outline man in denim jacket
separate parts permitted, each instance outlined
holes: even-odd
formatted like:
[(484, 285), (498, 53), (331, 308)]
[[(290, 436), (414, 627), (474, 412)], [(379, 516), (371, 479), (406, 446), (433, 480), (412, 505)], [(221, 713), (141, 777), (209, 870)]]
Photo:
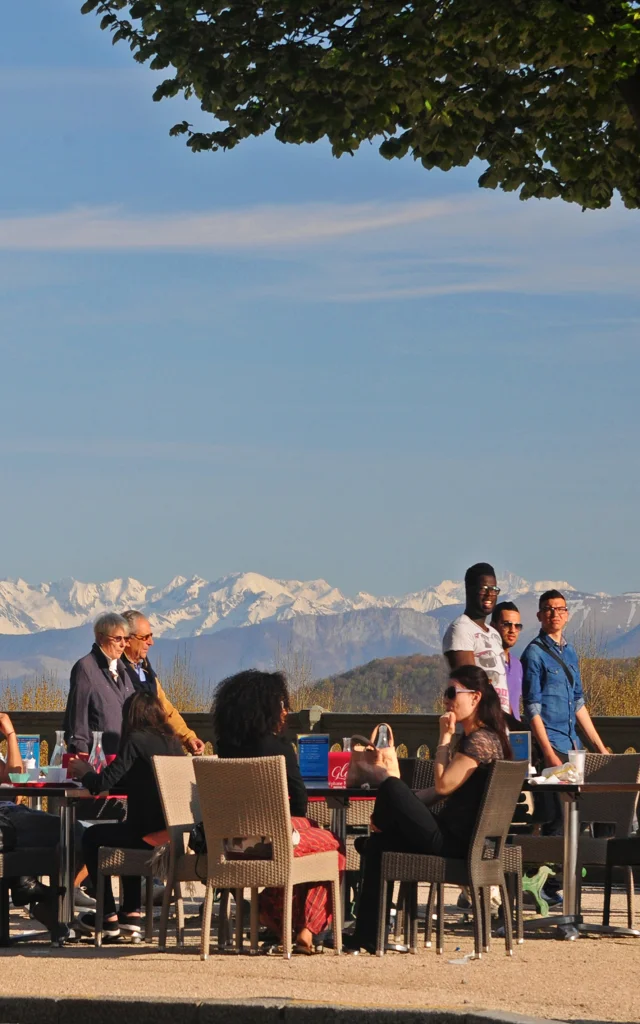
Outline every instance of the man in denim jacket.
[[(575, 728), (577, 723), (592, 747), (600, 753), (608, 752), (596, 730), (584, 700), (577, 653), (574, 647), (564, 639), (563, 631), (567, 621), (568, 613), (565, 597), (557, 590), (547, 590), (539, 599), (538, 619), (541, 625), (540, 633), (526, 648), (522, 656), (524, 713), (541, 753), (546, 767), (558, 766), (566, 762), (569, 750), (582, 747)], [(563, 831), (563, 816), (559, 798), (556, 793), (538, 791), (534, 795), (535, 813), (542, 822), (542, 834), (547, 835), (561, 835)], [(543, 894), (551, 906), (561, 902), (560, 867), (556, 866), (556, 877), (547, 880)]]
[(521, 658), (523, 667), (523, 695), (525, 714), (547, 767), (558, 766), (566, 761), (569, 750), (582, 747), (575, 728), (578, 723), (590, 746), (600, 753), (608, 753), (594, 725), (584, 700), (577, 653), (572, 645), (565, 640), (563, 631), (567, 621), (568, 611), (564, 596), (558, 590), (548, 590), (539, 599), (538, 619), (541, 625), (540, 633), (526, 648)]

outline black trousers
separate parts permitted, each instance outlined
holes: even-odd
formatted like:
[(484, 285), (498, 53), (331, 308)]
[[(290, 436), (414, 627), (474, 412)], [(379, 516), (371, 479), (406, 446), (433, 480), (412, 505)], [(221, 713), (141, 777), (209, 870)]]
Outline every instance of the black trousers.
[[(83, 837), (83, 851), (86, 865), (93, 885), (97, 888), (98, 865), (98, 852), (100, 847), (119, 847), (131, 849), (153, 849), (150, 845), (144, 842), (139, 829), (125, 822), (97, 824), (87, 828)], [(137, 876), (122, 876), (121, 881), (122, 892), (121, 897), (122, 904), (120, 909), (125, 913), (139, 911), (141, 904), (141, 878)], [(104, 914), (108, 916), (117, 912), (110, 879), (107, 875), (105, 882)]]
[(372, 818), (375, 825), (381, 831), (372, 833), (367, 841), (364, 858), (364, 874), (356, 922), (355, 936), (363, 947), (376, 946), (378, 925), (381, 866), (383, 853), (388, 851), (417, 853), (444, 856), (466, 856), (466, 848), (456, 849), (449, 836), (444, 835), (436, 818), (405, 783), (398, 779), (390, 777), (383, 782), (379, 789)]

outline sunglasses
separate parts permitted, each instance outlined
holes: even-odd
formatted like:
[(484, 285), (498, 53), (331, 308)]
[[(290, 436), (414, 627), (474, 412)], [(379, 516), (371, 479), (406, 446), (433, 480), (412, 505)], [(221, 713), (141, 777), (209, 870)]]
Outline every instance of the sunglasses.
[(149, 633), (144, 635), (132, 634), (131, 633), (130, 638), (134, 638), (140, 641), (149, 641), (153, 639), (153, 633)]
[(504, 622), (500, 621), (497, 625), (502, 628), (506, 630), (515, 630), (519, 632), (523, 629), (523, 623), (516, 623)]
[(464, 687), (457, 687), (454, 685), (450, 685), (445, 689), (444, 694), (444, 699), (452, 701), (455, 700), (458, 693), (463, 693), (470, 694), (476, 692), (480, 692), (475, 690), (471, 690)]
[(104, 637), (104, 640), (119, 643), (124, 642), (129, 638), (121, 635), (116, 636), (108, 636)]

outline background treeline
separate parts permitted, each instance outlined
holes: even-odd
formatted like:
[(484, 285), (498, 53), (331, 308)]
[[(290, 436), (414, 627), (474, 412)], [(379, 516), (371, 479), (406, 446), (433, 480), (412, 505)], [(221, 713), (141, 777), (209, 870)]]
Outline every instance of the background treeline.
[[(291, 683), (293, 710), (318, 705), (329, 711), (354, 712), (432, 713), (442, 711), (441, 699), (448, 673), (443, 657), (419, 655), (379, 659), (320, 681), (312, 681), (305, 653), (287, 649), (277, 652), (274, 666), (285, 671)], [(593, 715), (640, 715), (640, 659), (607, 659), (587, 649), (580, 656), (581, 672), (588, 706)], [(156, 667), (166, 693), (174, 705), (184, 712), (205, 712), (210, 709), (214, 686), (195, 676), (186, 655), (178, 654), (171, 665), (163, 666), (159, 661)], [(51, 711), (65, 709), (68, 683), (43, 675), (24, 679), (19, 685), (0, 684), (0, 710), (11, 712), (19, 710)]]

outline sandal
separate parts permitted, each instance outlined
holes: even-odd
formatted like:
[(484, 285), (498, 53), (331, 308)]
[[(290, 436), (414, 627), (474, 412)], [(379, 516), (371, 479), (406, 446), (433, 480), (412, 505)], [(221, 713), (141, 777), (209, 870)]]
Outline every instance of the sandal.
[(316, 951), (313, 946), (309, 946), (303, 943), (296, 942), (294, 943), (292, 952), (295, 954), (306, 955), (315, 955)]

